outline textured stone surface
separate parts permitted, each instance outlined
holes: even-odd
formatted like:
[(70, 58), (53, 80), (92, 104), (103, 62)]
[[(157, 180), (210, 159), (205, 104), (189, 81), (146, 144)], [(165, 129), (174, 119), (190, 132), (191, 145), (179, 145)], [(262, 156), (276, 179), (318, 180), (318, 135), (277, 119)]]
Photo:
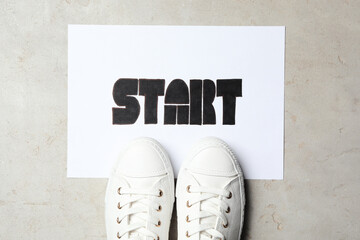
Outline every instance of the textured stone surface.
[(93, 1), (85, 0), (43, 1), (15, 1), (3, 0), (0, 4), (0, 180), (0, 239), (106, 239), (103, 212), (103, 201), (106, 183), (106, 179), (66, 179), (67, 112), (67, 24), (136, 24), (187, 25), (286, 25), (285, 136), (285, 181), (247, 181), (247, 209), (245, 230), (242, 239), (357, 239), (360, 234), (360, 114), (359, 110), (360, 100), (360, 1), (248, 1), (171, 1), (143, 1), (133, 0)]

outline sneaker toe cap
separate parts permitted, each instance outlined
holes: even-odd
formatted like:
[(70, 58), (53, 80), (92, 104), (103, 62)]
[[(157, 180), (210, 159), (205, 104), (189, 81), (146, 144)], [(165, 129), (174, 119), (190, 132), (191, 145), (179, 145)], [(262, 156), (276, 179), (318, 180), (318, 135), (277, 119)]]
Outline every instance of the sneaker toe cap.
[(228, 147), (217, 140), (207, 139), (206, 141), (199, 144), (192, 156), (192, 159), (187, 167), (188, 169), (199, 173), (220, 176), (232, 176), (238, 174), (238, 171), (236, 165), (236, 161), (235, 157)]
[(126, 176), (135, 177), (146, 177), (157, 176), (162, 175), (167, 173), (167, 168), (166, 163), (164, 159), (167, 158), (166, 154), (161, 148), (159, 144), (154, 141), (146, 139), (139, 139), (141, 140), (136, 140), (129, 145), (123, 153), (118, 161), (116, 172), (122, 174)]

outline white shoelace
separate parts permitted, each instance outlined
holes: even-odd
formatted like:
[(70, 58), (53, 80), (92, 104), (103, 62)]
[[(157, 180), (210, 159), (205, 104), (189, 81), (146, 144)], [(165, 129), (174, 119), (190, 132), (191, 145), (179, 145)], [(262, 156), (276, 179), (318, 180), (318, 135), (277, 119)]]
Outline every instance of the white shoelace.
[(119, 203), (117, 207), (120, 209), (117, 221), (119, 223), (125, 219), (129, 219), (128, 224), (124, 230), (118, 232), (117, 237), (121, 238), (126, 235), (131, 236), (139, 236), (133, 238), (144, 237), (151, 237), (156, 240), (158, 238), (157, 234), (151, 231), (146, 228), (147, 222), (151, 223), (157, 226), (161, 225), (161, 221), (155, 218), (149, 214), (148, 209), (151, 208), (158, 211), (161, 210), (161, 205), (160, 205), (147, 197), (152, 196), (162, 197), (162, 191), (158, 189), (142, 189), (126, 188), (122, 187), (117, 190), (120, 195), (127, 195), (124, 200)]
[[(230, 209), (227, 203), (223, 201), (223, 198), (231, 198), (231, 192), (227, 190), (200, 186), (188, 186), (187, 191), (191, 193), (201, 193), (199, 199), (193, 200), (189, 200), (187, 203), (190, 207), (196, 203), (200, 203), (200, 210), (196, 213), (188, 215), (186, 221), (190, 222), (198, 219), (201, 223), (201, 219), (214, 216), (220, 218), (223, 224), (224, 229), (228, 226), (228, 222), (224, 212), (228, 212)], [(218, 239), (225, 240), (224, 236), (222, 233), (215, 229), (215, 222), (211, 223), (191, 224), (187, 233), (187, 238), (195, 234), (200, 233), (202, 238), (200, 239)]]

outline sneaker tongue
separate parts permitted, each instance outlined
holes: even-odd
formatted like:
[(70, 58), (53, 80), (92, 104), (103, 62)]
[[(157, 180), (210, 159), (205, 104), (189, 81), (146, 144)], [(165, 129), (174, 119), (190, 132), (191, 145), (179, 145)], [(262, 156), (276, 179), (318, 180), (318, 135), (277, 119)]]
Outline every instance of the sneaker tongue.
[(199, 185), (207, 187), (215, 188), (219, 188), (221, 189), (225, 188), (232, 179), (232, 177), (215, 176), (211, 176), (202, 174), (192, 173), (192, 174), (199, 184)]
[[(159, 177), (138, 178), (134, 177), (125, 177), (130, 187), (136, 189), (148, 189), (152, 188), (155, 183), (159, 180)], [(132, 240), (146, 240), (146, 237), (141, 235), (135, 231), (129, 234), (129, 238)], [(132, 224), (138, 221), (138, 219), (133, 217), (130, 217), (129, 220), (129, 224)], [(133, 203), (132, 202), (132, 207), (136, 208), (137, 207), (142, 207), (144, 206), (140, 203), (135, 203), (137, 202)]]
[(131, 188), (138, 189), (145, 189), (152, 188), (152, 187), (159, 179), (159, 177), (149, 177), (145, 178), (129, 177), (124, 177), (128, 183)]
[(129, 237), (129, 239), (134, 240), (144, 240), (147, 238), (145, 236), (141, 236), (136, 233), (131, 233)]
[[(223, 189), (231, 180), (231, 178), (227, 177), (208, 176), (208, 175), (192, 173), (192, 174), (199, 184), (201, 186), (215, 188), (221, 188)], [(212, 217), (203, 218), (200, 220), (200, 224), (210, 224), (214, 226), (215, 229), (217, 218), (216, 216), (210, 216)], [(200, 240), (207, 240), (212, 237), (206, 233), (202, 233), (204, 234), (200, 234)]]

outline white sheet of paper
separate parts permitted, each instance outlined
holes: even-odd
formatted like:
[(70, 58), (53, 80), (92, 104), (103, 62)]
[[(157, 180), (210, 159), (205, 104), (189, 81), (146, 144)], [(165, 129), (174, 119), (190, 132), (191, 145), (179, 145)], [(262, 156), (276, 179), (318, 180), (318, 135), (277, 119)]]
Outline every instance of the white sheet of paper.
[[(216, 136), (227, 142), (236, 154), (247, 179), (283, 179), (284, 97), (284, 65), (285, 27), (189, 26), (113, 26), (91, 25), (68, 25), (68, 164), (67, 173), (68, 177), (107, 177), (118, 153), (129, 140), (142, 136), (154, 137), (163, 145), (170, 155), (175, 175), (192, 144), (201, 138), (207, 136)], [(215, 97), (213, 104), (216, 114), (216, 125), (164, 125), (164, 96), (158, 96), (158, 124), (144, 124), (144, 96), (136, 96), (140, 104), (140, 115), (133, 125), (112, 125), (112, 108), (119, 107), (115, 104), (112, 93), (114, 84), (119, 78), (145, 78), (165, 79), (165, 92), (169, 83), (174, 79), (182, 79), (189, 85), (189, 79), (212, 79), (216, 85), (216, 79), (242, 79), (242, 97), (236, 97), (236, 125), (222, 125), (222, 97)]]

